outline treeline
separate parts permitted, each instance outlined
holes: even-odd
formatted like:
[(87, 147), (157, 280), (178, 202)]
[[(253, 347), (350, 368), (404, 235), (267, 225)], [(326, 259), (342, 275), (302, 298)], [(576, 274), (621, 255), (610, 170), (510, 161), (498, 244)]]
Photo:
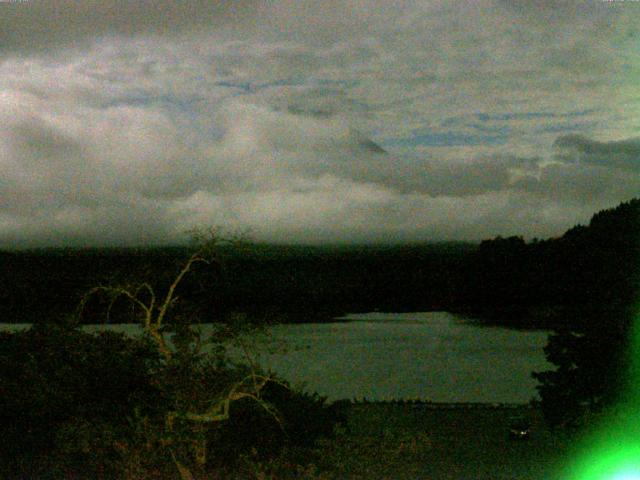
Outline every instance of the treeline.
[[(478, 245), (459, 243), (435, 244), (392, 246), (287, 246), (249, 244), (239, 247), (221, 247), (219, 251), (220, 261), (209, 265), (198, 265), (195, 274), (186, 278), (179, 290), (179, 297), (193, 308), (198, 308), (199, 317), (206, 321), (215, 320), (232, 312), (243, 312), (277, 321), (314, 321), (353, 311), (385, 310), (390, 311), (435, 310), (452, 308), (453, 296), (468, 257)], [(99, 285), (132, 285), (147, 281), (158, 291), (165, 289), (191, 251), (185, 247), (143, 249), (52, 249), (0, 253), (0, 322), (39, 322), (43, 319), (74, 314), (84, 295), (92, 288)], [(89, 323), (106, 321), (93, 312), (104, 314), (104, 305), (86, 305), (82, 321)], [(117, 322), (130, 317), (115, 305), (111, 310), (110, 321)]]
[(553, 426), (584, 427), (613, 405), (625, 406), (636, 415), (638, 394), (637, 381), (637, 347), (634, 343), (634, 322), (638, 315), (640, 284), (640, 199), (634, 199), (595, 214), (587, 226), (575, 226), (559, 238), (525, 243), (521, 237), (499, 238), (483, 242), (472, 256), (462, 277), (466, 283), (460, 290), (465, 295), (469, 311), (482, 321), (524, 327), (544, 327), (553, 329), (544, 352), (553, 369), (534, 373), (545, 419)]
[[(497, 238), (476, 244), (452, 243), (387, 246), (283, 246), (253, 244), (220, 248), (220, 262), (198, 266), (197, 272), (182, 284), (178, 296), (199, 310), (198, 315), (205, 321), (215, 320), (232, 312), (245, 312), (277, 321), (315, 321), (348, 312), (380, 310), (388, 311), (448, 310), (463, 313), (486, 322), (522, 327), (553, 327), (583, 320), (594, 312), (628, 310), (637, 296), (640, 280), (640, 200), (636, 199), (595, 214), (587, 226), (576, 226), (558, 238), (525, 242), (522, 237)], [(98, 285), (131, 285), (146, 281), (159, 291), (165, 290), (190, 251), (186, 246), (142, 249), (58, 249), (0, 253), (0, 322), (39, 322), (46, 318), (72, 314), (87, 291)], [(84, 322), (105, 321), (91, 312), (104, 312), (103, 306), (88, 305), (84, 313)], [(116, 322), (129, 317), (115, 305), (109, 321)]]
[(623, 315), (629, 316), (640, 291), (640, 200), (634, 199), (618, 206), (595, 214), (587, 226), (576, 226), (558, 238), (525, 242), (522, 237), (498, 238), (481, 242), (477, 251), (472, 254), (461, 277), (464, 283), (458, 291), (463, 295), (455, 303), (462, 308), (468, 308), (473, 315), (492, 322), (522, 326), (579, 327), (596, 315), (601, 323), (606, 311), (619, 318)]

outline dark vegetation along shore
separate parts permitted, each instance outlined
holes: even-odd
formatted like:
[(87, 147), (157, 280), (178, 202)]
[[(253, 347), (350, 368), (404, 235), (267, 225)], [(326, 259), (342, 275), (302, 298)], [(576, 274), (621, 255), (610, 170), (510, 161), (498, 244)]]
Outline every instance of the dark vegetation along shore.
[[(293, 247), (224, 242), (214, 236), (194, 248), (176, 247), (145, 249), (61, 249), (0, 252), (0, 321), (33, 323), (29, 330), (0, 333), (0, 421), (4, 438), (0, 445), (0, 478), (200, 479), (238, 478), (548, 478), (545, 473), (566, 450), (566, 433), (578, 430), (611, 405), (625, 400), (626, 355), (640, 278), (640, 200), (633, 200), (596, 214), (587, 226), (575, 226), (559, 238), (526, 242), (520, 237), (496, 238), (477, 245), (457, 244), (351, 247)], [(259, 370), (242, 338), (268, 321), (322, 321), (342, 313), (373, 310), (394, 311), (445, 310), (466, 314), (480, 322), (520, 328), (553, 328), (545, 353), (556, 369), (537, 373), (541, 403), (519, 407), (534, 425), (529, 444), (507, 440), (508, 412), (503, 409), (436, 409), (414, 404), (353, 404), (347, 401), (330, 404), (323, 398), (293, 390), (276, 374)], [(141, 322), (145, 335), (133, 338), (110, 332), (93, 335), (80, 331), (79, 323)], [(191, 323), (215, 321), (221, 326), (210, 339), (201, 338)], [(232, 360), (226, 350), (231, 343), (245, 353), (244, 361)], [(543, 456), (548, 466), (535, 463)], [(202, 352), (206, 341), (211, 353)]]
[[(640, 276), (638, 242), (638, 199), (595, 214), (587, 226), (576, 226), (557, 238), (525, 242), (522, 237), (499, 237), (476, 244), (451, 243), (375, 246), (293, 246), (250, 244), (220, 247), (221, 264), (202, 266), (181, 284), (180, 297), (203, 306), (204, 321), (221, 319), (230, 312), (253, 313), (263, 319), (292, 322), (315, 321), (350, 312), (373, 311), (414, 311), (445, 310), (463, 313), (486, 322), (525, 328), (557, 327), (582, 320), (586, 311), (622, 310), (632, 305)], [(131, 284), (146, 281), (158, 288), (165, 287), (191, 250), (186, 247), (50, 249), (21, 251), (0, 251), (0, 320), (9, 323), (39, 323), (45, 318), (72, 314), (85, 293), (96, 285)], [(128, 316), (118, 317), (117, 310), (110, 318), (111, 322), (129, 321)], [(87, 312), (84, 323), (103, 322)]]

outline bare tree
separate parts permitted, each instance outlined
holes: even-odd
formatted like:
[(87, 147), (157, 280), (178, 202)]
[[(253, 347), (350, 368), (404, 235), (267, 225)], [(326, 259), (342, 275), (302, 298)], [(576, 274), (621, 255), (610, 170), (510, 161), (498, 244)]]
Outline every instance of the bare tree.
[[(186, 276), (193, 272), (194, 266), (201, 263), (209, 265), (221, 262), (220, 250), (223, 245), (240, 246), (247, 242), (241, 237), (222, 237), (217, 229), (195, 231), (193, 237), (200, 246), (185, 262), (163, 295), (159, 294), (149, 282), (143, 282), (136, 285), (122, 286), (101, 285), (92, 289), (84, 296), (79, 308), (80, 316), (90, 298), (96, 295), (105, 295), (109, 300), (106, 315), (108, 317), (116, 300), (123, 298), (130, 302), (133, 306), (144, 333), (152, 339), (165, 365), (175, 362), (175, 348), (168, 335), (171, 331), (169, 320), (169, 313), (178, 303), (177, 289)], [(192, 452), (197, 468), (203, 469), (207, 461), (207, 440), (204, 431), (207, 425), (212, 425), (230, 419), (230, 406), (233, 402), (244, 399), (251, 399), (267, 411), (280, 424), (278, 412), (261, 397), (261, 392), (269, 382), (278, 382), (272, 376), (262, 374), (242, 340), (240, 335), (236, 335), (250, 368), (250, 373), (238, 381), (227, 385), (207, 400), (208, 407), (201, 411), (168, 411), (165, 416), (164, 425), (164, 445), (170, 447), (173, 442), (172, 435), (177, 420), (190, 422), (193, 426)], [(181, 462), (171, 450), (173, 460), (183, 480), (189, 480), (193, 478), (190, 470)], [(191, 355), (200, 355), (202, 346), (200, 333), (192, 335), (195, 344)]]

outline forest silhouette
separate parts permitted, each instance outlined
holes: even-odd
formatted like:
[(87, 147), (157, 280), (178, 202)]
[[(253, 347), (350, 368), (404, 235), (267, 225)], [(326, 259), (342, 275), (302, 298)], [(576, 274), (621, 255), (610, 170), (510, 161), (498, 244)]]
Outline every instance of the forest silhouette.
[[(639, 279), (640, 200), (633, 199), (614, 208), (596, 213), (587, 226), (574, 226), (561, 237), (527, 242), (521, 237), (496, 238), (476, 244), (463, 243), (351, 246), (311, 246), (248, 244), (240, 249), (230, 247), (224, 251), (222, 265), (203, 267), (181, 287), (180, 296), (200, 305), (208, 320), (220, 319), (231, 312), (257, 313), (277, 321), (293, 322), (316, 321), (348, 312), (381, 310), (386, 311), (446, 310), (466, 314), (481, 321), (523, 328), (578, 327), (602, 320), (605, 311), (618, 318), (632, 307), (637, 294)], [(167, 284), (181, 261), (189, 255), (189, 247), (172, 246), (160, 248), (75, 248), (0, 252), (0, 320), (9, 323), (37, 323), (46, 318), (64, 316), (72, 313), (87, 290), (101, 284), (128, 284), (150, 279), (159, 289)], [(102, 323), (88, 312), (83, 321), (89, 323)], [(109, 319), (115, 323), (127, 317), (118, 318), (117, 308)]]

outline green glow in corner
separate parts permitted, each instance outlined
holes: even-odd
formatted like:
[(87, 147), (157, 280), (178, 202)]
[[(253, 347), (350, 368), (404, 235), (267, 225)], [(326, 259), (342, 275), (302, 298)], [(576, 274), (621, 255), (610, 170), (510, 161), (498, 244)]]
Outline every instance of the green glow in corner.
[(635, 471), (631, 471), (627, 472), (623, 471), (624, 472), (616, 473), (612, 478), (612, 480), (640, 480), (640, 474)]
[(640, 480), (640, 445), (631, 446), (616, 442), (612, 437), (612, 446), (608, 449), (596, 449), (584, 455), (583, 459), (574, 468), (570, 477), (571, 480)]
[(612, 410), (586, 439), (580, 449), (581, 453), (568, 471), (561, 478), (571, 480), (640, 480), (640, 317), (636, 317), (633, 328), (631, 341), (628, 353), (628, 374), (625, 399), (623, 403)]

